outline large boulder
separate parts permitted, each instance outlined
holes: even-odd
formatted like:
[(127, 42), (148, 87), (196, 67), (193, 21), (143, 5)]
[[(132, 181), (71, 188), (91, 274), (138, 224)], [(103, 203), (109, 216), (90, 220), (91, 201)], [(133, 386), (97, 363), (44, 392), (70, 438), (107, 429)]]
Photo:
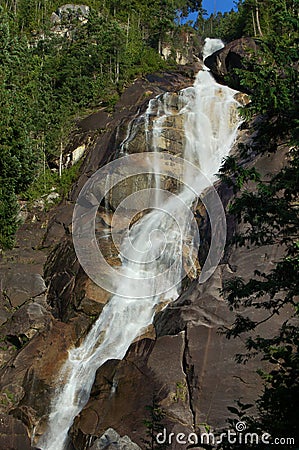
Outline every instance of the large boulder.
[(9, 319), (0, 328), (0, 335), (2, 344), (0, 348), (0, 367), (3, 367), (11, 358), (16, 356), (18, 352), (26, 346), (26, 345), (32, 338), (50, 327), (53, 317), (50, 312), (44, 296), (39, 296), (35, 300), (25, 304), (15, 311)]
[(145, 338), (132, 344), (127, 356), (121, 361), (115, 360), (108, 361), (98, 370), (89, 402), (76, 419), (71, 431), (71, 438), (75, 449), (79, 450), (87, 445), (91, 438), (100, 437), (108, 427), (114, 427), (121, 435), (126, 434), (144, 449), (144, 440), (149, 440), (147, 424), (155, 420), (153, 409), (158, 403), (166, 414), (159, 424), (165, 426), (168, 430), (177, 432), (186, 431), (191, 432), (193, 420), (190, 405), (190, 395), (186, 380), (184, 361), (185, 345), (185, 332), (172, 336), (163, 336), (157, 341), (150, 338)]
[(109, 428), (102, 436), (93, 443), (91, 450), (141, 450), (139, 446), (131, 441), (128, 436), (119, 437), (121, 436), (113, 429)]
[(204, 62), (205, 64), (211, 71), (217, 80), (223, 82), (225, 79), (234, 89), (248, 90), (245, 86), (241, 85), (238, 75), (234, 71), (234, 69), (239, 69), (244, 67), (244, 61), (250, 61), (252, 55), (256, 54), (258, 47), (254, 39), (247, 37), (245, 37), (238, 39), (231, 42), (221, 49), (206, 58)]

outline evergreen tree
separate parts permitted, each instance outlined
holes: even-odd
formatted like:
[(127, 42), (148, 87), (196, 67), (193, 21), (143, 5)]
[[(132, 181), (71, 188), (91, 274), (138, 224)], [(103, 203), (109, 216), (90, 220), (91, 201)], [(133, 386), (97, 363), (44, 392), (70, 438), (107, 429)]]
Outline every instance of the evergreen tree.
[[(290, 1), (272, 2), (258, 2), (260, 26), (263, 35), (259, 41), (260, 50), (251, 60), (246, 69), (237, 70), (244, 84), (250, 89), (252, 102), (244, 109), (245, 118), (257, 114), (262, 114), (261, 124), (258, 128), (254, 144), (241, 147), (241, 154), (246, 160), (252, 152), (277, 152), (281, 143), (290, 147), (285, 167), (268, 181), (263, 180), (254, 168), (245, 170), (233, 157), (227, 158), (221, 170), (220, 178), (234, 188), (238, 195), (233, 201), (230, 207), (230, 213), (234, 214), (238, 221), (247, 224), (246, 232), (235, 236), (236, 244), (245, 247), (249, 245), (278, 245), (285, 250), (284, 257), (276, 263), (270, 273), (253, 272), (251, 279), (247, 282), (240, 278), (234, 278), (225, 284), (223, 293), (231, 308), (236, 311), (236, 320), (226, 332), (228, 339), (246, 335), (246, 353), (237, 356), (238, 362), (246, 362), (250, 358), (258, 354), (270, 365), (269, 371), (259, 371), (264, 381), (264, 390), (256, 404), (259, 414), (257, 418), (246, 416), (246, 422), (251, 428), (246, 431), (268, 432), (274, 437), (293, 437), (298, 442), (299, 435), (295, 410), (299, 400), (298, 328), (299, 264), (299, 212), (298, 208), (299, 188), (298, 113), (297, 93), (295, 87), (298, 77), (296, 63), (298, 59), (297, 40), (297, 18)], [(260, 334), (260, 325), (280, 313), (282, 309), (287, 310), (290, 314), (276, 333), (266, 337)], [(245, 306), (265, 311), (266, 317), (260, 321), (240, 313), (240, 308)], [(242, 6), (242, 15), (247, 6), (247, 20), (243, 23), (250, 23), (250, 8), (256, 7), (256, 2), (243, 1)], [(243, 448), (225, 444), (222, 448)], [(250, 445), (250, 448), (264, 448), (260, 445)], [(251, 184), (250, 190), (246, 187), (249, 180)], [(236, 413), (244, 413), (233, 408)], [(286, 445), (276, 446), (283, 449)]]

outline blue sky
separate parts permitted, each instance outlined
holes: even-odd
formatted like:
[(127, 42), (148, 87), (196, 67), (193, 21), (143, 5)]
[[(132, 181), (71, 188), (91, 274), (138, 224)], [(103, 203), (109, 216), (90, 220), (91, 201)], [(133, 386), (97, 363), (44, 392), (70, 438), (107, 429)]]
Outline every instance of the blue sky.
[(202, 3), (203, 8), (207, 10), (209, 15), (214, 12), (214, 9), (216, 9), (216, 13), (218, 11), (224, 12), (229, 11), (234, 7), (234, 0), (203, 0)]
[[(207, 18), (212, 13), (214, 13), (214, 10), (222, 12), (230, 11), (233, 7), (235, 9), (234, 0), (203, 0), (202, 3), (202, 7), (207, 10), (208, 14)], [(193, 20), (195, 21), (197, 17), (197, 13), (191, 13), (186, 20)]]

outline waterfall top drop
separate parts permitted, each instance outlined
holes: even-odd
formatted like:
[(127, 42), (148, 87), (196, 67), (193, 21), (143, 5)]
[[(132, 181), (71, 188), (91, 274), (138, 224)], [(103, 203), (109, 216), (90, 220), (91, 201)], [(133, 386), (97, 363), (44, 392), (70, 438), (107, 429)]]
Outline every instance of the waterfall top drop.
[(224, 43), (220, 39), (216, 39), (206, 38), (205, 40), (205, 44), (203, 50), (203, 61), (209, 56), (216, 52), (224, 47)]

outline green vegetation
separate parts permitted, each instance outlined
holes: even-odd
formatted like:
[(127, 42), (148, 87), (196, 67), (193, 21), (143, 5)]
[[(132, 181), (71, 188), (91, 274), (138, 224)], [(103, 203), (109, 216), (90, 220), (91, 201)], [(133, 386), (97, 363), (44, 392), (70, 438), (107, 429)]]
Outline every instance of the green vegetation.
[(62, 171), (61, 178), (57, 172), (54, 172), (47, 168), (44, 172), (39, 175), (22, 195), (25, 200), (32, 201), (46, 196), (53, 190), (59, 194), (60, 194), (60, 197), (65, 197), (68, 193), (73, 184), (76, 180), (78, 176), (81, 163), (80, 161), (75, 164), (66, 170)]
[(157, 449), (161, 450), (165, 450), (170, 446), (167, 442), (163, 444), (157, 443), (156, 438), (158, 434), (163, 432), (165, 426), (163, 423), (164, 417), (165, 419), (165, 414), (164, 410), (160, 407), (155, 394), (154, 393), (152, 400), (152, 404), (145, 407), (148, 412), (149, 418), (144, 420), (143, 422), (146, 428), (146, 434), (147, 438), (142, 440), (145, 450), (153, 450)]
[(185, 379), (183, 382), (177, 382), (176, 385), (176, 391), (174, 394), (174, 401), (177, 402), (180, 400), (183, 402), (186, 402), (187, 398), (188, 388), (186, 384), (186, 383)]
[(15, 395), (11, 392), (9, 390), (5, 389), (0, 394), (0, 405), (3, 406), (12, 406), (16, 401)]
[(227, 42), (245, 36), (263, 38), (267, 38), (271, 35), (282, 43), (284, 39), (289, 39), (289, 34), (298, 29), (297, 3), (296, 0), (236, 0), (237, 11), (232, 9), (230, 12), (212, 14), (207, 18), (203, 18), (204, 14), (198, 17), (196, 26), (203, 37), (211, 37), (220, 38)]
[(51, 15), (62, 3), (56, 0), (0, 0), (0, 146), (1, 150), (0, 169), (0, 207), (1, 217), (0, 248), (12, 247), (17, 226), (16, 218), (18, 210), (17, 199), (30, 199), (47, 193), (53, 187), (64, 195), (69, 185), (65, 178), (72, 179), (74, 171), (61, 180), (51, 170), (58, 158), (61, 145), (65, 143), (76, 118), (100, 105), (112, 110), (124, 85), (137, 76), (165, 68), (166, 64), (160, 55), (163, 43), (178, 41), (178, 30), (184, 30), (187, 26), (180, 27), (174, 22), (177, 16), (181, 17), (198, 8), (201, 2), (194, 0), (156, 0), (152, 2), (142, 0), (120, 1), (90, 0), (82, 3), (90, 7), (88, 20), (81, 20), (80, 13), (65, 12), (60, 18), (60, 22), (51, 22)]
[[(239, 363), (246, 363), (248, 359), (258, 355), (268, 364), (269, 370), (258, 371), (264, 382), (264, 391), (256, 403), (258, 416), (251, 416), (250, 405), (244, 405), (239, 401), (236, 408), (229, 407), (230, 411), (246, 422), (248, 432), (269, 433), (274, 437), (293, 437), (298, 444), (298, 422), (296, 412), (299, 399), (299, 335), (298, 331), (299, 259), (299, 161), (298, 134), (298, 99), (296, 89), (298, 78), (298, 19), (294, 1), (245, 1), (239, 3), (239, 12), (231, 13), (230, 19), (242, 25), (240, 32), (258, 36), (259, 50), (255, 56), (251, 55), (250, 64), (238, 72), (242, 82), (251, 93), (252, 102), (242, 111), (247, 119), (260, 114), (254, 142), (240, 147), (241, 156), (248, 160), (253, 153), (279, 152), (289, 148), (285, 160), (286, 166), (269, 179), (264, 179), (254, 168), (246, 169), (232, 157), (227, 158), (220, 172), (220, 178), (238, 193), (230, 205), (230, 212), (238, 221), (246, 224), (246, 231), (235, 236), (235, 243), (246, 250), (247, 246), (278, 245), (284, 253), (284, 257), (275, 264), (268, 274), (256, 270), (248, 282), (238, 277), (231, 279), (224, 287), (223, 294), (232, 310), (236, 312), (235, 322), (225, 332), (228, 338), (244, 337), (246, 344), (244, 354), (236, 355)], [(280, 328), (267, 337), (261, 334), (260, 325), (274, 316), (280, 314), (282, 310), (288, 311), (288, 318), (283, 318)], [(245, 307), (265, 312), (265, 317), (260, 321), (240, 311)], [(242, 449), (242, 445), (226, 443), (218, 448), (225, 449)], [(247, 448), (269, 448), (266, 446), (251, 444)], [(282, 449), (285, 445), (277, 446)]]

